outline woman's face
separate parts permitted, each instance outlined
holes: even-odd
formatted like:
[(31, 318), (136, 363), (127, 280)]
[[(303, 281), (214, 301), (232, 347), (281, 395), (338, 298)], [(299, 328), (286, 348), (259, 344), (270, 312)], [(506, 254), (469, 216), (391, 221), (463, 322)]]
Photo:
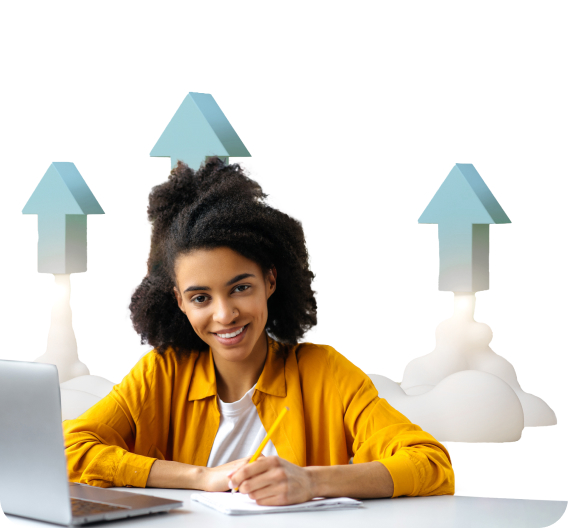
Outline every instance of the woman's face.
[(264, 340), (259, 340), (263, 335), (268, 316), (267, 301), (275, 290), (276, 281), (271, 271), (266, 276), (259, 265), (229, 248), (222, 247), (209, 250), (196, 250), (178, 257), (175, 264), (176, 286), (174, 290), (179, 307), (186, 315), (197, 335), (212, 348), (214, 352), (226, 361), (243, 361), (247, 359), (257, 344), (265, 350)]

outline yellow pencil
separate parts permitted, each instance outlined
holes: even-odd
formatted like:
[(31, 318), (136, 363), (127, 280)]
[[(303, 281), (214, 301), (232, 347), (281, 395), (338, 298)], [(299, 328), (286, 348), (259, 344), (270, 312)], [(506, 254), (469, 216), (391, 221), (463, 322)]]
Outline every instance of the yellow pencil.
[[(261, 453), (264, 448), (270, 439), (276, 428), (286, 413), (290, 409), (286, 406), (280, 413), (265, 437), (258, 448), (249, 461), (249, 464), (257, 460)], [(238, 487), (231, 490), (233, 494), (238, 491)]]

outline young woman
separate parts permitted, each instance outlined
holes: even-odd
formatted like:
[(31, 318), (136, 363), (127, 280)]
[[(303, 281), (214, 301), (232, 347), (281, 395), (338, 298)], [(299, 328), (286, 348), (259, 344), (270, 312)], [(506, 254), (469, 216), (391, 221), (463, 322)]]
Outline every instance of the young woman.
[[(447, 450), (441, 444), (378, 397), (377, 391), (366, 374), (329, 346), (297, 342), (316, 322), (316, 307), (303, 230), (299, 222), (265, 204), (261, 186), (248, 178), (238, 164), (227, 166), (215, 157), (196, 172), (180, 163), (166, 182), (152, 190), (148, 212), (153, 227), (148, 273), (134, 293), (130, 307), (133, 324), (143, 341), (154, 347), (108, 395), (79, 418), (63, 422), (70, 480), (103, 487), (120, 486), (179, 488), (224, 491), (235, 486), (262, 505), (283, 505), (305, 501), (318, 496), (348, 496), (360, 498), (453, 494), (454, 476)], [(290, 408), (259, 460), (247, 463), (283, 407)]]

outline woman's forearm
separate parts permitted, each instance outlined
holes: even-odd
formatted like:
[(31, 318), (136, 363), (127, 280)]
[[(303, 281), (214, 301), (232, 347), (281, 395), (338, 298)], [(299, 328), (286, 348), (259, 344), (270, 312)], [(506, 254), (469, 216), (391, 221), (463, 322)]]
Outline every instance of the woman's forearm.
[(146, 483), (146, 487), (186, 489), (204, 489), (203, 484), (203, 478), (206, 468), (199, 466), (195, 466), (179, 462), (162, 460), (156, 460), (152, 466)]
[(384, 465), (377, 461), (373, 462), (331, 466), (310, 466), (305, 468), (311, 477), (312, 493), (313, 497), (335, 497), (346, 496), (356, 498), (371, 498), (392, 497), (394, 490), (394, 485), (391, 475)]

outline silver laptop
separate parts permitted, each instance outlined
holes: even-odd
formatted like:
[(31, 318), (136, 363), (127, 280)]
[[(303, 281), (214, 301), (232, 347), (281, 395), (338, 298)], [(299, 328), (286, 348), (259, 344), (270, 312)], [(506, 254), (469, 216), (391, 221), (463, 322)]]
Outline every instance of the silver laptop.
[(65, 525), (77, 525), (167, 511), (182, 506), (183, 502), (69, 482), (64, 449), (58, 371), (55, 365), (30, 362), (0, 360), (0, 504), (4, 513)]

